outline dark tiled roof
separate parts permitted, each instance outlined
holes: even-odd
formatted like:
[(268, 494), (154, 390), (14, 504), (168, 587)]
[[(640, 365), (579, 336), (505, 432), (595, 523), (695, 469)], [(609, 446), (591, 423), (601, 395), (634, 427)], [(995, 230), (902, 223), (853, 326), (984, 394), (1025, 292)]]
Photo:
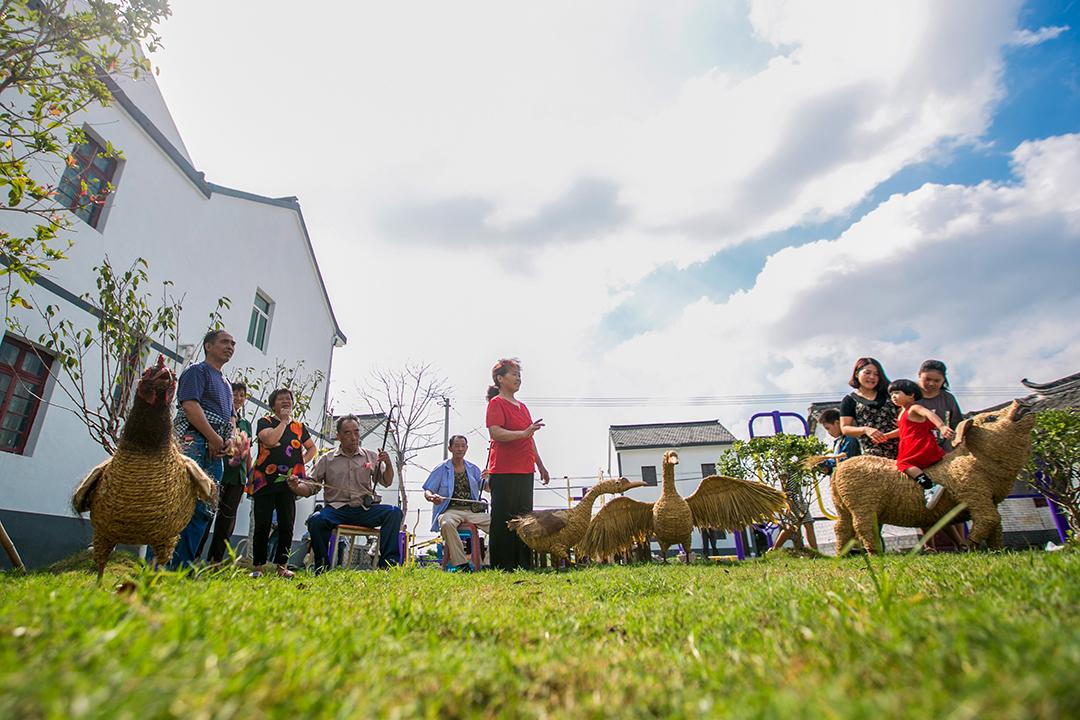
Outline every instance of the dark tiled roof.
[[(1021, 414), (1056, 409), (1080, 409), (1080, 372), (1075, 374), (1046, 383), (1035, 383), (1025, 378), (1020, 382), (1026, 387), (1036, 392), (1022, 398), (1018, 398)], [(970, 417), (979, 413), (1003, 408), (1009, 406), (1012, 401), (1008, 401), (993, 406), (966, 413), (964, 417)]]
[(672, 423), (659, 423), (609, 426), (610, 436), (616, 450), (652, 448), (676, 448), (692, 446), (705, 446), (732, 443), (736, 438), (717, 420)]

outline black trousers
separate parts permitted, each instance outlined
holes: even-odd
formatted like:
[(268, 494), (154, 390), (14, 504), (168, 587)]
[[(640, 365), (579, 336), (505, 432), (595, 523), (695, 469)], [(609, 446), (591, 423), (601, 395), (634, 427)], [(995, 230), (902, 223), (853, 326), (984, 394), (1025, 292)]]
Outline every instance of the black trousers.
[(238, 484), (220, 485), (220, 498), (211, 541), (208, 553), (208, 562), (221, 562), (226, 554), (226, 545), (232, 534), (235, 527), (238, 508), (244, 494), (244, 486)]
[(532, 551), (518, 536), (507, 527), (507, 521), (517, 516), (529, 513), (533, 508), (533, 474), (493, 474), (489, 478), (491, 493), (490, 560), (492, 568), (509, 571), (519, 568), (529, 569), (532, 565)]
[(256, 567), (266, 564), (267, 558), (267, 551), (272, 522), (272, 516), (276, 509), (277, 516), (278, 540), (274, 560), (277, 565), (287, 564), (291, 549), (294, 522), (296, 510), (295, 505), (295, 497), (285, 482), (271, 485), (261, 489), (253, 495), (254, 526), (253, 531), (253, 562)]
[(703, 540), (703, 551), (705, 555), (718, 555), (717, 541), (719, 534), (718, 530), (714, 528), (702, 528), (701, 532)]

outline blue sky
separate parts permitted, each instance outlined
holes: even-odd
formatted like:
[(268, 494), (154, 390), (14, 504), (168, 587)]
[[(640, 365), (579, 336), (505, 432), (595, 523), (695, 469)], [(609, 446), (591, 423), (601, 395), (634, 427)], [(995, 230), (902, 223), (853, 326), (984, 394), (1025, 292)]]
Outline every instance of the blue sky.
[[(525, 363), (524, 399), (546, 417), (541, 449), (554, 474), (584, 475), (606, 463), (609, 424), (718, 418), (738, 433), (754, 411), (801, 408), (776, 396), (842, 395), (854, 357), (876, 354), (892, 376), (911, 375), (926, 356), (946, 360), (965, 407), (997, 402), (1025, 376), (1045, 380), (1071, 374), (1080, 362), (1080, 296), (1074, 274), (1080, 263), (1080, 5), (1016, 0), (929, 0), (805, 2), (778, 0), (623, 0), (406, 4), (328, 0), (319, 12), (297, 14), (291, 0), (186, 0), (164, 26), (159, 83), (196, 166), (215, 182), (271, 196), (295, 195), (300, 200), (328, 289), (349, 344), (335, 355), (333, 393), (338, 409), (357, 409), (355, 388), (375, 367), (395, 368), (410, 360), (433, 363), (454, 387), (452, 432), (467, 432), (482, 452), (483, 394), (494, 359), (518, 355)], [(665, 402), (567, 405), (554, 398), (662, 398)], [(688, 400), (769, 395), (768, 406)]]
[[(985, 181), (1000, 183), (1014, 179), (1009, 155), (1023, 141), (1080, 131), (1080, 1), (1064, 2), (1026, 2), (1019, 14), (1018, 27), (1034, 31), (1044, 27), (1070, 27), (1069, 31), (1052, 40), (1035, 45), (1006, 47), (1002, 99), (995, 105), (991, 124), (978, 144), (961, 143), (942, 148), (931, 160), (908, 165), (876, 187), (847, 213), (824, 222), (797, 226), (718, 251), (708, 259), (680, 269), (673, 264), (662, 265), (631, 287), (630, 297), (604, 316), (597, 329), (597, 346), (612, 344), (659, 326), (688, 304), (702, 296), (721, 303), (734, 292), (751, 288), (766, 259), (777, 250), (824, 238), (833, 238), (894, 193), (907, 193), (927, 183), (973, 185)], [(756, 56), (761, 45), (747, 44), (745, 48)], [(898, 340), (907, 334), (890, 338)]]

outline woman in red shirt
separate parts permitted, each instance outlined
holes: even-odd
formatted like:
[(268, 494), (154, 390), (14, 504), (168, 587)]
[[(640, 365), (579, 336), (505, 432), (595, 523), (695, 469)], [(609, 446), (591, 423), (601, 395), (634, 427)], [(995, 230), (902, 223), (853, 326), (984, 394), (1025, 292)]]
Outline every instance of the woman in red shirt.
[(488, 460), (489, 484), (491, 492), (490, 560), (493, 568), (510, 571), (519, 568), (531, 568), (531, 550), (507, 526), (507, 521), (517, 516), (529, 513), (533, 508), (533, 495), (534, 467), (539, 470), (542, 484), (550, 482), (550, 477), (538, 454), (533, 436), (544, 425), (541, 420), (533, 421), (527, 407), (514, 397), (521, 384), (521, 367), (519, 359), (500, 359), (492, 369), (493, 384), (488, 388), (486, 422), (492, 442)]

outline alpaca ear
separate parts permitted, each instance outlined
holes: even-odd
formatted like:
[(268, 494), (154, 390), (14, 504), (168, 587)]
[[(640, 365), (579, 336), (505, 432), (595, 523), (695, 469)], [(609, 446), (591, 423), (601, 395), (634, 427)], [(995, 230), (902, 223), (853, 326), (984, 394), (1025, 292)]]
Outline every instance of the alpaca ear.
[(1013, 400), (1005, 415), (1006, 418), (1011, 421), (1019, 420), (1021, 407), (1019, 401)]
[(957, 446), (963, 443), (965, 434), (971, 422), (970, 418), (962, 421), (957, 427), (955, 431), (955, 435), (952, 441), (953, 446)]

